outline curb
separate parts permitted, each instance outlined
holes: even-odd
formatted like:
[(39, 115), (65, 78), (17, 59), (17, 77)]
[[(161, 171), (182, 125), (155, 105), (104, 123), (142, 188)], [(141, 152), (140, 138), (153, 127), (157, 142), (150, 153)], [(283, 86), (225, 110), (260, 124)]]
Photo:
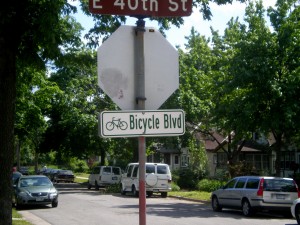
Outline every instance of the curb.
[(208, 200), (198, 200), (185, 197), (179, 196), (167, 196), (170, 198), (175, 198), (181, 200), (191, 201), (192, 202), (196, 202), (204, 204), (210, 204), (210, 201)]
[(51, 224), (47, 222), (39, 217), (38, 217), (31, 213), (26, 211), (19, 211), (19, 212), (23, 217), (24, 219), (22, 220), (25, 220), (35, 225), (51, 225)]

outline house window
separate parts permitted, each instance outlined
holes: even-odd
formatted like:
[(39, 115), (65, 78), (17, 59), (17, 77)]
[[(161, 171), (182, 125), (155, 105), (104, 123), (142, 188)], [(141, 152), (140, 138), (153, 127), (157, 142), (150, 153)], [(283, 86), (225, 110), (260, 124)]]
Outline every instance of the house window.
[(227, 165), (227, 160), (228, 162), (227, 155), (227, 154), (223, 152), (218, 152), (217, 155), (217, 165), (219, 166), (223, 166)]
[(281, 169), (292, 169), (292, 167), (294, 164), (296, 160), (295, 159), (295, 152), (287, 151), (283, 152), (282, 151), (281, 162)]
[(189, 163), (189, 157), (186, 155), (182, 155), (181, 158), (181, 167), (187, 167)]
[(179, 157), (180, 156), (176, 155), (174, 157), (174, 164), (177, 165), (179, 164)]
[(249, 164), (253, 166), (253, 169), (258, 170), (265, 170), (269, 169), (269, 158), (267, 154), (246, 154), (245, 157), (245, 161)]
[(213, 164), (217, 164), (218, 160), (217, 162), (217, 155), (213, 155)]

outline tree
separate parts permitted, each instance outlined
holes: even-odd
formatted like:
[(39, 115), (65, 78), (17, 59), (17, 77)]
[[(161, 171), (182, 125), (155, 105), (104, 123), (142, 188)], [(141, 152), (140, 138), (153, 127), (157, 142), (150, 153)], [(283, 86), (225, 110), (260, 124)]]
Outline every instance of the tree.
[(267, 125), (277, 141), (276, 142), (274, 147), (277, 154), (276, 169), (278, 176), (280, 173), (280, 164), (282, 147), (287, 144), (292, 144), (299, 136), (299, 121), (298, 116), (300, 112), (300, 106), (299, 102), (300, 96), (300, 89), (299, 85), (300, 79), (300, 54), (299, 50), (300, 42), (300, 33), (299, 35), (300, 24), (299, 20), (300, 12), (299, 1), (295, 0), (290, 0), (286, 1), (278, 0), (276, 5), (277, 9), (270, 8), (268, 11), (272, 25), (274, 29), (275, 48), (274, 49), (274, 65), (275, 69), (272, 81), (272, 89), (274, 96), (267, 112)]
[(277, 154), (276, 173), (280, 177), (280, 170), (279, 163), (281, 159), (281, 152), (285, 145), (289, 145), (293, 144), (290, 140), (295, 140), (299, 133), (299, 121), (296, 115), (299, 114), (299, 85), (295, 84), (299, 82), (299, 34), (296, 32), (300, 25), (296, 18), (299, 18), (299, 7), (296, 1), (277, 1), (276, 9), (270, 8), (268, 12), (275, 32), (271, 31), (264, 18), (265, 12), (261, 1), (254, 3), (250, 3), (246, 10), (245, 19), (245, 23), (241, 23), (237, 20), (231, 20), (228, 24), (224, 37), (220, 37), (214, 33), (215, 46), (214, 51), (223, 53), (221, 61), (222, 66), (214, 77), (215, 91), (213, 97), (213, 102), (217, 103), (213, 111), (214, 121), (219, 121), (219, 126), (228, 133), (234, 131), (236, 141), (249, 138), (252, 132), (258, 131), (263, 132), (266, 136), (271, 132), (276, 139), (276, 143), (273, 147)]
[(60, 53), (59, 47), (66, 43), (76, 44), (74, 36), (73, 30), (68, 27), (63, 27), (68, 23), (64, 13), (68, 13), (74, 9), (63, 1), (16, 1), (10, 2), (0, 9), (0, 97), (1, 106), (0, 111), (1, 115), (0, 122), (2, 128), (0, 132), (0, 170), (1, 168), (0, 177), (1, 181), (0, 188), (0, 212), (0, 221), (4, 224), (12, 224), (11, 207), (12, 204), (11, 199), (12, 190), (11, 177), (11, 171), (14, 155), (14, 124), (15, 112), (16, 90), (16, 82), (18, 75), (26, 67), (30, 65), (40, 68), (45, 66), (44, 58), (53, 59)]
[[(17, 69), (17, 65), (23, 63), (27, 65), (42, 66), (46, 67), (47, 60), (55, 60), (64, 50), (71, 46), (75, 47), (80, 40), (79, 27), (69, 15), (71, 13), (76, 11), (76, 7), (72, 7), (66, 0), (59, 0), (55, 1), (47, 0), (42, 1), (37, 0), (31, 1), (14, 1), (8, 2), (0, 10), (0, 102), (1, 106), (0, 111), (0, 123), (2, 128), (0, 132), (0, 177), (1, 181), (0, 188), (0, 220), (5, 224), (11, 224), (11, 171), (14, 155), (14, 128), (17, 74), (22, 70), (22, 66)], [(119, 25), (115, 19), (116, 17), (102, 17), (94, 16), (100, 24), (95, 32), (105, 34), (109, 32), (108, 28), (115, 24)], [(208, 19), (211, 14), (208, 5), (209, 1), (195, 0), (193, 4), (201, 6), (201, 10)], [(215, 0), (216, 3), (221, 4), (230, 3), (232, 0)], [(82, 0), (82, 7), (87, 9), (87, 0)], [(173, 24), (183, 19), (169, 19)]]
[(273, 72), (272, 67), (273, 43), (273, 38), (264, 18), (265, 11), (261, 1), (255, 4), (251, 2), (246, 9), (244, 24), (233, 18), (229, 21), (223, 37), (219, 37), (215, 31), (213, 34), (213, 50), (216, 54), (221, 55), (218, 65), (218, 69), (214, 74), (214, 80), (213, 84), (214, 88), (213, 101), (216, 104), (211, 113), (213, 123), (223, 136), (228, 138), (228, 149), (223, 149), (227, 156), (230, 167), (236, 163), (236, 159), (247, 140), (252, 139), (252, 133), (259, 130), (262, 130), (261, 125), (264, 119), (261, 113), (261, 108), (265, 108), (266, 103), (270, 97), (270, 92), (266, 84)]

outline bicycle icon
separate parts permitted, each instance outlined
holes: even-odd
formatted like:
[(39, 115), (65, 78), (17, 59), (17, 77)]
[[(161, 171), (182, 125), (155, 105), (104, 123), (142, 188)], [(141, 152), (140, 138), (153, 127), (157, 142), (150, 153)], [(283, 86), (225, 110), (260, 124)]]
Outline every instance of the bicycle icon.
[(128, 127), (128, 125), (126, 121), (121, 121), (121, 118), (117, 119), (116, 120), (114, 116), (112, 119), (113, 120), (106, 123), (106, 128), (108, 131), (112, 131), (116, 126), (117, 129), (126, 130)]

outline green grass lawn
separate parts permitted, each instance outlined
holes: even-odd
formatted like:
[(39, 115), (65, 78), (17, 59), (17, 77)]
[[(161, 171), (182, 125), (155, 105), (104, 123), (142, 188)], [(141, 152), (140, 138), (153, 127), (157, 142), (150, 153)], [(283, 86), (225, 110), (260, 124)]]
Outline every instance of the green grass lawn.
[(172, 191), (167, 195), (174, 197), (181, 197), (193, 200), (204, 201), (210, 201), (210, 199), (211, 193), (209, 192), (195, 191), (191, 191), (183, 190), (181, 191)]
[(75, 174), (75, 178), (74, 182), (79, 183), (86, 183), (88, 180), (89, 174), (83, 173), (77, 173)]
[(13, 208), (12, 211), (12, 225), (32, 225), (31, 223), (27, 221), (22, 219), (22, 215), (19, 214), (15, 208)]

